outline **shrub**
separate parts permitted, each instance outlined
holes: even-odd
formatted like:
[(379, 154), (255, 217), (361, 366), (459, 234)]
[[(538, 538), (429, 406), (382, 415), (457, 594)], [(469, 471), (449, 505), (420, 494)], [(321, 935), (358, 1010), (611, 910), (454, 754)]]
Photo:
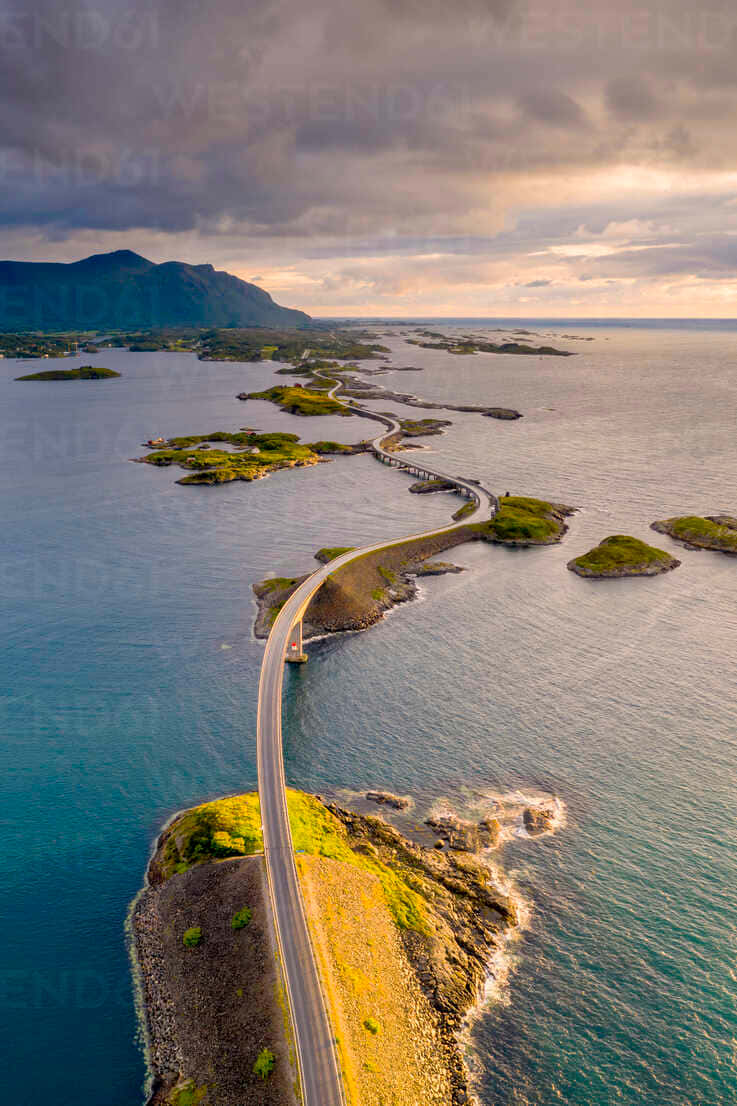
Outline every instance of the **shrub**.
[(202, 940), (202, 932), (200, 927), (191, 927), (185, 931), (182, 938), (184, 946), (188, 948), (193, 948), (198, 946)]
[(379, 1033), (380, 1027), (378, 1020), (373, 1017), (368, 1017), (363, 1021), (364, 1028), (373, 1035), (377, 1035)]
[(253, 1068), (254, 1073), (262, 1079), (267, 1079), (273, 1072), (275, 1065), (275, 1055), (268, 1048), (264, 1047), (259, 1053)]
[(232, 919), (231, 925), (233, 930), (238, 930), (243, 928), (249, 924), (252, 918), (252, 911), (249, 907), (244, 907), (235, 914)]

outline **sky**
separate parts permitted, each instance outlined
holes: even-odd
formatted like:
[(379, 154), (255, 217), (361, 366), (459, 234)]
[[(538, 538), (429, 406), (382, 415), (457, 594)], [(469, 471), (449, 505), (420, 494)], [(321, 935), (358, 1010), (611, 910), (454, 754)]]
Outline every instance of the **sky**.
[(323, 0), (101, 0), (88, 4), (55, 0), (0, 0), (0, 256), (13, 259), (71, 261), (102, 250), (129, 248), (157, 261), (208, 262), (267, 288), (278, 301), (320, 316), (737, 317), (737, 5), (716, 0)]

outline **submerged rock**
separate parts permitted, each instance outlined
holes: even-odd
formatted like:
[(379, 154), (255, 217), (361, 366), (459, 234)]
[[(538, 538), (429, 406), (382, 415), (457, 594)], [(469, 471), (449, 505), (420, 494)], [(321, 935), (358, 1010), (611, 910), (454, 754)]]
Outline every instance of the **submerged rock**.
[(502, 827), (496, 818), (486, 818), (478, 823), (462, 820), (450, 814), (426, 819), (425, 823), (435, 831), (444, 843), (448, 844), (451, 849), (458, 851), (476, 853), (484, 849), (498, 846)]
[(484, 412), (485, 417), (511, 421), (512, 420), (516, 420), (522, 417), (521, 413), (514, 409), (510, 409), (497, 407), (495, 408), (491, 408)]
[(412, 804), (411, 798), (404, 796), (399, 796), (389, 792), (381, 791), (367, 791), (365, 797), (368, 800), (381, 805), (386, 805), (401, 811), (408, 809)]

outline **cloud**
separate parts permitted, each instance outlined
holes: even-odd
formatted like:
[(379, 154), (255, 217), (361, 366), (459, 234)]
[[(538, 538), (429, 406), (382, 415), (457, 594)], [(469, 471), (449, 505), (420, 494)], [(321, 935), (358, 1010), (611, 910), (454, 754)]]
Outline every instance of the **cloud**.
[[(732, 121), (737, 78), (733, 62), (737, 13), (718, 0), (621, 1), (616, 8), (604, 0), (468, 0), (452, 5), (435, 0), (365, 0), (352, 7), (330, 0), (307, 6), (287, 0), (98, 0), (61, 6), (53, 0), (12, 0), (0, 17), (0, 223), (16, 257), (76, 257), (102, 243), (128, 244), (160, 259), (176, 256), (289, 279), (290, 296), (341, 296), (334, 273), (341, 273), (360, 308), (370, 294), (451, 295), (483, 296), (483, 280), (556, 298), (584, 278), (661, 280), (675, 274), (728, 273), (735, 259), (719, 235), (734, 224), (737, 183), (729, 181), (737, 145)], [(551, 273), (527, 272), (543, 258)], [(437, 259), (458, 258), (455, 268)]]

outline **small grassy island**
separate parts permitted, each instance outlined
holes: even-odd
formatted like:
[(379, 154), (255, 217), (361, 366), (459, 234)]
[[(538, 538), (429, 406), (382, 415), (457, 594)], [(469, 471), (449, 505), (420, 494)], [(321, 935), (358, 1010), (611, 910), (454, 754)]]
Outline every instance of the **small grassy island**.
[(60, 369), (46, 370), (16, 378), (19, 381), (54, 381), (77, 380), (100, 380), (120, 377), (121, 373), (105, 368), (87, 365), (65, 370)]
[(614, 535), (604, 539), (599, 545), (587, 553), (572, 560), (567, 565), (568, 569), (580, 576), (595, 579), (604, 579), (634, 576), (653, 576), (675, 569), (681, 562), (670, 556), (667, 552), (648, 545), (640, 540), (626, 535)]
[(487, 541), (516, 546), (546, 545), (559, 542), (568, 529), (564, 520), (576, 510), (561, 504), (556, 504), (530, 497), (516, 496), (504, 496), (499, 499), (499, 511), (490, 521), (478, 524), (476, 527)]
[[(208, 435), (196, 435), (170, 438), (163, 447), (137, 460), (159, 467), (175, 465), (190, 473), (176, 482), (183, 485), (202, 484), (215, 485), (237, 480), (251, 482), (279, 469), (311, 465), (319, 462), (319, 455), (310, 445), (300, 444), (298, 435), (277, 432), (261, 434), (247, 431), (232, 433), (218, 431)], [(229, 444), (235, 448), (231, 451), (210, 448), (212, 442)]]
[(651, 528), (660, 533), (667, 534), (674, 539), (694, 548), (711, 550), (734, 554), (737, 553), (737, 517), (726, 515), (704, 516), (706, 517), (694, 516), (677, 517), (652, 523)]
[(255, 399), (266, 400), (279, 406), (289, 413), (303, 416), (334, 415), (350, 416), (354, 413), (341, 402), (318, 391), (298, 386), (281, 386), (277, 385), (260, 392), (240, 393), (237, 398), (241, 400), (251, 400)]
[[(494, 883), (490, 870), (469, 850), (418, 846), (380, 818), (355, 813), (290, 789), (287, 800), (300, 880), (350, 1103), (389, 1102), (442, 1106), (469, 1101), (468, 1078), (457, 1036), (465, 1014), (476, 1003), (491, 954), (517, 920), (514, 905)], [(258, 796), (252, 793), (209, 802), (180, 814), (162, 833), (148, 871), (148, 882), (132, 911), (132, 929), (155, 1083), (150, 1106), (178, 1106), (195, 1101), (207, 1106), (296, 1106), (294, 1055), (270, 925)]]

